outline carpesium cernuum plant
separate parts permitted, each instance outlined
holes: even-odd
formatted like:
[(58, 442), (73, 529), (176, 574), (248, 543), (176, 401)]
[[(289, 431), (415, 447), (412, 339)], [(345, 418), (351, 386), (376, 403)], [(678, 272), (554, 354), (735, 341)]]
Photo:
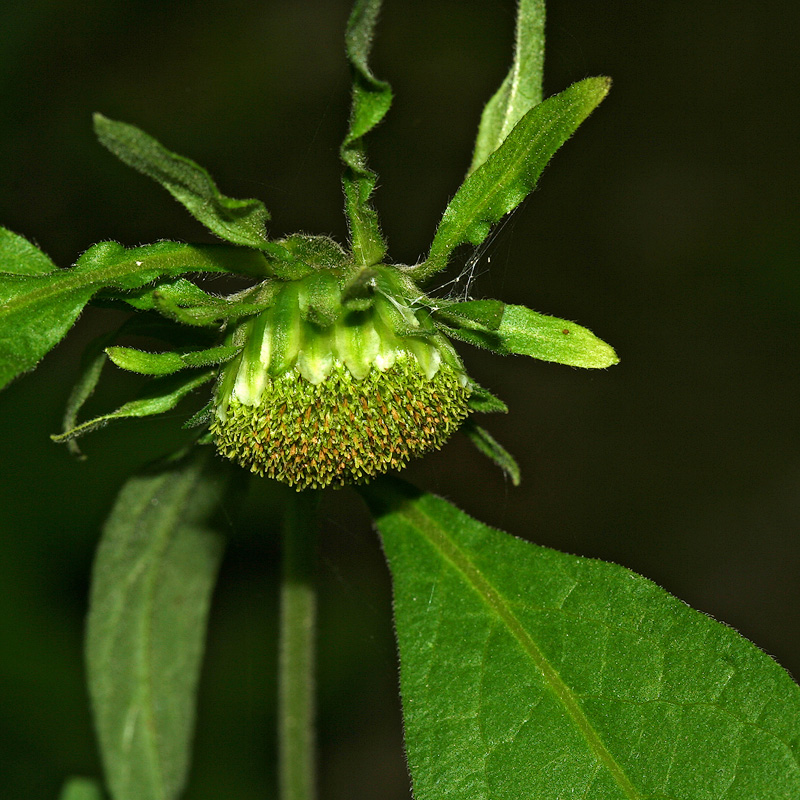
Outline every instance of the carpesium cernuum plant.
[[(442, 297), (428, 287), (460, 247), (480, 247), (494, 226), (524, 201), (552, 156), (607, 95), (610, 80), (590, 77), (543, 101), (544, 1), (520, 0), (512, 69), (483, 112), (467, 177), (446, 208), (427, 255), (411, 266), (391, 262), (372, 201), (377, 178), (367, 165), (364, 140), (391, 106), (391, 87), (374, 76), (367, 61), (381, 2), (357, 0), (345, 36), (353, 78), (352, 112), (341, 152), (349, 241), (345, 247), (326, 236), (296, 234), (274, 239), (266, 236), (267, 211), (259, 200), (235, 200), (222, 194), (206, 171), (131, 125), (95, 116), (96, 136), (119, 159), (160, 183), (223, 243), (203, 246), (168, 241), (132, 248), (101, 241), (63, 270), (21, 235), (0, 230), (0, 376), (3, 385), (32, 368), (60, 341), (89, 302), (133, 311), (121, 330), (90, 345), (56, 439), (78, 453), (77, 438), (111, 421), (171, 412), (188, 394), (205, 393), (208, 403), (185, 424), (195, 431), (193, 445), (125, 485), (104, 529), (93, 572), (86, 650), (88, 683), (105, 775), (104, 784), (78, 778), (65, 784), (64, 799), (173, 800), (181, 795), (189, 766), (196, 690), (210, 598), (223, 547), (209, 520), (229, 488), (252, 473), (295, 488), (285, 512), (279, 660), (279, 789), (281, 800), (309, 800), (317, 794), (314, 765), (314, 515), (320, 489), (355, 484), (373, 514), (392, 575), (407, 753), (414, 795), (419, 800), (485, 800), (586, 798), (632, 800), (788, 800), (800, 797), (800, 693), (786, 672), (752, 644), (623, 567), (544, 549), (487, 527), (443, 500), (387, 475), (461, 431), (517, 484), (520, 473), (511, 455), (474, 420), (478, 414), (508, 411), (503, 402), (473, 380), (453, 341), (585, 368), (606, 368), (618, 362), (613, 349), (579, 325), (496, 300)], [(102, 416), (81, 422), (81, 411), (108, 364), (152, 378), (143, 394)], [(212, 293), (202, 277), (232, 275), (247, 285), (231, 295)], [(161, 340), (163, 348), (154, 353), (116, 343), (134, 334)]]

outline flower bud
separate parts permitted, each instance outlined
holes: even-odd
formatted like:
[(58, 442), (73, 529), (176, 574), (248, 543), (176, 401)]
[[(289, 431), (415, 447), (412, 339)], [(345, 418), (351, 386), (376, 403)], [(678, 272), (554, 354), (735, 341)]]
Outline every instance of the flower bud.
[(342, 289), (330, 272), (317, 272), (302, 279), (278, 284), (269, 309), (238, 324), (228, 340), (243, 347), (238, 356), (223, 367), (215, 392), (215, 414), (210, 428), (220, 453), (252, 471), (302, 489), (362, 482), (380, 473), (405, 466), (409, 459), (440, 447), (467, 417), (468, 378), (451, 344), (401, 295), (377, 291), (365, 300), (343, 301)]

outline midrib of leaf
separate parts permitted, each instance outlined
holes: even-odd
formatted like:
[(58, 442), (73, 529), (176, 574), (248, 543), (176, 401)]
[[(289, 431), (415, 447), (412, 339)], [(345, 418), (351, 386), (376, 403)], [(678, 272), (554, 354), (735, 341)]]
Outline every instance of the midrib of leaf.
[(623, 770), (606, 747), (584, 713), (574, 695), (514, 614), (505, 598), (494, 587), (438, 524), (415, 504), (409, 504), (404, 507), (404, 515), (413, 520), (429, 541), (464, 577), (489, 608), (506, 626), (543, 676), (547, 684), (563, 705), (596, 757), (606, 768), (629, 800), (643, 800), (642, 796), (632, 784)]
[[(141, 723), (136, 720), (135, 725), (145, 724), (153, 735), (146, 737), (150, 753), (150, 762), (154, 778), (153, 787), (158, 789), (160, 797), (166, 798), (164, 791), (164, 772), (156, 743), (158, 735), (152, 699), (152, 673), (149, 667), (153, 657), (142, 657), (139, 666), (139, 685), (144, 687), (140, 695), (142, 708), (145, 719)], [(154, 534), (158, 542), (158, 546), (141, 558), (136, 567), (129, 572), (125, 582), (127, 587), (134, 582), (140, 569), (144, 568), (155, 552), (158, 564), (163, 564), (163, 556), (170, 543), (170, 532), (177, 531), (180, 514), (184, 509), (185, 502), (198, 478), (197, 474), (193, 472), (184, 476), (183, 485), (178, 502), (172, 502), (169, 516)], [(142, 614), (141, 629), (143, 637), (149, 644), (140, 651), (150, 656), (151, 628), (155, 590), (160, 569), (150, 570), (151, 575), (147, 583), (146, 602), (146, 613)], [(121, 615), (127, 593), (120, 593), (116, 611), (113, 616), (118, 621)], [(145, 496), (141, 505), (145, 505), (151, 502), (152, 498)], [(113, 642), (109, 641), (108, 650), (113, 646)], [(132, 516), (139, 517), (138, 509)], [(106, 663), (109, 659), (107, 651), (105, 657)]]
[[(166, 272), (190, 272), (196, 270), (222, 272), (223, 268), (197, 251), (192, 251), (193, 260), (182, 258), (176, 264), (175, 254), (148, 257), (144, 260), (132, 258), (107, 267), (86, 271), (76, 268), (64, 271), (64, 276), (56, 283), (49, 283), (39, 288), (11, 298), (4, 303), (1, 311), (12, 312), (22, 309), (53, 297), (81, 289), (100, 288), (114, 284), (117, 279), (130, 276), (133, 271), (132, 267), (138, 267), (145, 271), (162, 269)], [(51, 272), (41, 278), (54, 277)], [(31, 276), (21, 276), (27, 278)]]

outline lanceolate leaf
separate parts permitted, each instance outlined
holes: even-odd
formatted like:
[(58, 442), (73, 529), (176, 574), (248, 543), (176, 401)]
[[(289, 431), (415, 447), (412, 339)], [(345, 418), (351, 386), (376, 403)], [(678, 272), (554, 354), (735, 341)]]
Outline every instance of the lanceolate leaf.
[(89, 688), (107, 784), (114, 800), (176, 800), (184, 786), (189, 764), (196, 692), (204, 641), (208, 608), (222, 550), (221, 538), (207, 527), (207, 522), (221, 498), (226, 482), (211, 454), (203, 450), (163, 470), (131, 479), (122, 490), (104, 530), (93, 569), (86, 647)]
[(23, 237), (4, 228), (0, 227), (0, 273), (6, 273), (20, 275), (29, 275), (44, 274), (58, 269), (48, 256)]
[(487, 236), (492, 225), (519, 205), (534, 188), (543, 169), (554, 154), (605, 97), (610, 87), (609, 78), (600, 77), (585, 79), (528, 111), (503, 142), (474, 173), (467, 178), (449, 204), (439, 225), (427, 261), (408, 272), (416, 281), (424, 280), (445, 267), (452, 251), (461, 244), (479, 245)]
[(468, 419), (462, 426), (461, 430), (481, 453), (490, 459), (510, 478), (513, 485), (518, 486), (521, 480), (521, 474), (519, 466), (513, 456), (489, 434), (489, 432), (479, 426), (471, 419)]
[(137, 418), (162, 414), (175, 408), (182, 399), (198, 387), (214, 379), (217, 371), (209, 370), (194, 376), (168, 376), (156, 379), (150, 384), (146, 393), (142, 398), (126, 403), (115, 411), (97, 417), (51, 437), (56, 442), (66, 442), (102, 427), (114, 420), (128, 418)]
[(508, 406), (500, 399), (473, 380), (470, 380), (470, 393), (468, 401), (468, 405), (471, 410), (478, 413), (508, 413)]
[(512, 354), (526, 355), (539, 359), (584, 368), (604, 368), (616, 364), (619, 360), (614, 350), (586, 328), (565, 320), (537, 313), (523, 306), (505, 305), (500, 323), (496, 330), (482, 329), (473, 319), (464, 324), (454, 314), (446, 318), (451, 325), (459, 324), (459, 328), (447, 326), (448, 335), (503, 355)]
[(619, 566), (544, 549), (483, 525), (440, 498), (424, 494), (401, 482), (384, 479), (363, 489), (376, 519), (392, 574), (408, 757), (416, 800), (494, 800), (586, 798), (612, 800), (793, 800), (800, 796), (800, 689), (779, 665), (731, 629), (695, 611), (644, 578)]
[(104, 289), (123, 291), (139, 288), (159, 278), (194, 272), (230, 272), (264, 276), (264, 257), (258, 252), (228, 245), (191, 245), (169, 242), (128, 249), (116, 243), (106, 242), (94, 246), (81, 256), (74, 268), (67, 270), (60, 269), (44, 274), (0, 274), (0, 389), (19, 374), (31, 369), (62, 339), (93, 295)]
[(381, 234), (376, 213), (369, 199), (376, 184), (376, 176), (367, 166), (363, 137), (381, 121), (390, 107), (392, 96), (389, 84), (375, 78), (369, 66), (368, 61), (381, 4), (380, 0), (356, 0), (348, 22), (345, 38), (346, 50), (353, 74), (353, 96), (349, 128), (341, 148), (341, 157), (345, 165), (343, 184), (353, 252), (357, 264), (367, 267), (379, 262), (385, 253), (386, 247)]
[(469, 172), (474, 172), (503, 141), (520, 119), (532, 108), (542, 101), (542, 78), (543, 74), (545, 5), (543, 0), (518, 0), (514, 59), (511, 69), (495, 95), (491, 98), (483, 111), (471, 166)]
[(106, 348), (106, 352), (111, 361), (120, 368), (145, 375), (168, 375), (184, 369), (210, 366), (230, 361), (242, 348), (238, 346), (219, 346), (203, 350), (183, 352), (165, 352), (153, 353), (126, 347), (115, 346)]
[(265, 227), (269, 214), (261, 201), (255, 199), (237, 200), (221, 194), (208, 172), (191, 160), (171, 152), (150, 136), (132, 125), (108, 119), (100, 114), (94, 114), (94, 125), (99, 141), (123, 162), (159, 183), (199, 221), (217, 236), (231, 243), (268, 251), (277, 256), (286, 255), (281, 247), (267, 241)]

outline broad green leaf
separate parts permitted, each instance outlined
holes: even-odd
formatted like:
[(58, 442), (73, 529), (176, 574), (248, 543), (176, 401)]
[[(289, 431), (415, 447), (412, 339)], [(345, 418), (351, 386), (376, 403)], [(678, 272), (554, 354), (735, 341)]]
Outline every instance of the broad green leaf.
[(370, 200), (377, 178), (367, 165), (363, 137), (381, 121), (391, 105), (392, 93), (389, 84), (376, 78), (369, 67), (368, 61), (381, 4), (380, 0), (356, 0), (348, 22), (345, 37), (346, 51), (353, 77), (352, 105), (348, 131), (341, 147), (340, 156), (345, 165), (343, 184), (353, 252), (357, 264), (367, 267), (378, 263), (386, 252), (386, 246), (381, 234), (377, 216)]
[(287, 255), (281, 247), (267, 241), (265, 227), (269, 215), (262, 202), (256, 199), (237, 200), (221, 194), (208, 172), (193, 161), (171, 152), (152, 137), (132, 125), (108, 119), (100, 114), (94, 114), (94, 128), (99, 140), (105, 147), (127, 165), (159, 183), (200, 222), (213, 233), (228, 242), (267, 251), (278, 257)]
[(490, 459), (510, 478), (513, 485), (518, 486), (521, 480), (521, 474), (519, 466), (513, 456), (487, 431), (479, 426), (471, 419), (467, 419), (460, 429), (483, 455)]
[(105, 242), (94, 246), (84, 253), (73, 269), (59, 269), (46, 274), (0, 274), (0, 389), (20, 374), (33, 368), (66, 334), (90, 299), (99, 291), (111, 289), (123, 292), (141, 287), (159, 278), (194, 272), (226, 272), (264, 276), (264, 257), (256, 251), (225, 245), (195, 245), (167, 242), (127, 249), (117, 243)]
[(0, 227), (0, 273), (6, 273), (20, 275), (28, 275), (45, 274), (58, 269), (49, 257), (26, 239), (5, 228)]
[(497, 331), (481, 330), (476, 326), (450, 327), (446, 330), (450, 336), (504, 355), (513, 354), (524, 355), (543, 360), (584, 368), (604, 368), (620, 362), (615, 351), (586, 328), (565, 320), (541, 314), (522, 306), (506, 305)]
[(67, 442), (104, 426), (110, 422), (118, 419), (147, 417), (162, 414), (175, 408), (181, 400), (195, 389), (216, 378), (216, 370), (210, 370), (193, 377), (178, 376), (167, 376), (153, 380), (143, 397), (126, 403), (113, 412), (99, 416), (69, 429), (60, 434), (51, 435), (51, 439), (58, 443)]
[(105, 351), (111, 361), (117, 366), (123, 369), (145, 375), (168, 375), (184, 369), (205, 367), (226, 362), (234, 357), (242, 348), (238, 346), (219, 346), (203, 350), (183, 352), (165, 352), (153, 353), (127, 347), (111, 346)]
[(105, 526), (93, 568), (86, 650), (89, 689), (107, 784), (114, 800), (176, 800), (184, 786), (189, 763), (195, 712), (195, 700), (210, 599), (222, 551), (221, 538), (206, 526), (222, 496), (226, 481), (211, 453), (204, 449), (164, 469), (132, 478), (124, 487)]
[(532, 108), (542, 102), (542, 80), (543, 74), (545, 6), (544, 0), (518, 0), (514, 59), (511, 69), (496, 93), (487, 104), (482, 114), (472, 162), (468, 173), (474, 172), (503, 141), (520, 119)]
[(395, 480), (383, 479), (363, 488), (375, 517), (392, 574), (408, 758), (416, 800), (565, 800), (796, 800), (800, 795), (800, 689), (777, 663), (733, 630), (692, 609), (641, 576), (610, 563), (568, 555), (525, 542), (476, 521), (447, 502)]
[(87, 778), (75, 777), (68, 780), (63, 787), (58, 800), (102, 800), (103, 796), (102, 790), (98, 782)]
[(534, 188), (543, 169), (555, 153), (604, 98), (611, 86), (608, 77), (587, 78), (528, 111), (502, 143), (464, 182), (448, 205), (437, 230), (427, 260), (408, 272), (414, 280), (421, 281), (445, 268), (452, 251), (461, 244), (479, 245), (484, 241), (493, 225), (519, 205)]

